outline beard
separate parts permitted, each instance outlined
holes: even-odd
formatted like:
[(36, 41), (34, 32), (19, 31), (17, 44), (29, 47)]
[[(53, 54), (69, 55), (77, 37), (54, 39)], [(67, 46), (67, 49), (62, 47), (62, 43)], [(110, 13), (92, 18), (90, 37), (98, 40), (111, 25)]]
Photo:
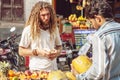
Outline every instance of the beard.
[(41, 26), (45, 26), (49, 25), (49, 20), (43, 21), (41, 19), (40, 23), (41, 21)]
[(41, 23), (41, 29), (47, 30), (48, 28), (49, 30), (49, 22), (47, 21), (43, 22), (42, 20)]

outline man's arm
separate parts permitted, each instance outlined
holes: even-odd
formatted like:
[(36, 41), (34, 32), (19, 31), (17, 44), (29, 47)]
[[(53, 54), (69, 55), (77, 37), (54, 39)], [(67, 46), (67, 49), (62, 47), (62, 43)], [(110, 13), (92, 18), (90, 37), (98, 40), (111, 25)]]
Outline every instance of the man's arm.
[(22, 56), (40, 56), (49, 58), (50, 52), (45, 50), (33, 49), (34, 50), (31, 49), (19, 46), (19, 54)]
[(94, 36), (94, 37), (92, 41), (92, 48), (93, 50), (92, 55), (93, 53), (92, 60), (92, 64), (90, 68), (84, 73), (82, 74), (76, 75), (77, 79), (78, 80), (87, 80), (85, 79), (90, 80), (100, 80), (102, 78), (105, 71), (105, 60), (106, 56), (104, 42), (102, 41), (101, 40), (99, 37)]
[(22, 56), (33, 56), (33, 51), (30, 49), (23, 47), (19, 46), (19, 54)]

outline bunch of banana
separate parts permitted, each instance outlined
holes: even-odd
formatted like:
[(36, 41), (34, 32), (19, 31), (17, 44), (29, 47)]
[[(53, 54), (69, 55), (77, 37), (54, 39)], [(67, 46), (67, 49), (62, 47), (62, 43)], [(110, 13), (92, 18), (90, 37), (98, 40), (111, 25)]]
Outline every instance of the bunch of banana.
[(76, 14), (71, 14), (68, 18), (68, 20), (72, 22), (77, 21), (77, 17)]
[(78, 19), (78, 21), (86, 21), (86, 18), (82, 16), (79, 16)]
[(82, 10), (84, 8), (80, 5), (77, 5), (76, 8), (78, 10)]

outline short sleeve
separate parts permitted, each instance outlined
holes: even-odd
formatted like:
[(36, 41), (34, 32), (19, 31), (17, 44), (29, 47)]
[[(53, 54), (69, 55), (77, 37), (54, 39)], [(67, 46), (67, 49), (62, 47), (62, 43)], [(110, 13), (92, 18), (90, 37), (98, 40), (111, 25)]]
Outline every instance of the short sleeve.
[(20, 46), (27, 48), (29, 47), (31, 41), (29, 40), (31, 40), (30, 37), (30, 27), (28, 26), (29, 27), (25, 27), (23, 30), (21, 38), (19, 45)]

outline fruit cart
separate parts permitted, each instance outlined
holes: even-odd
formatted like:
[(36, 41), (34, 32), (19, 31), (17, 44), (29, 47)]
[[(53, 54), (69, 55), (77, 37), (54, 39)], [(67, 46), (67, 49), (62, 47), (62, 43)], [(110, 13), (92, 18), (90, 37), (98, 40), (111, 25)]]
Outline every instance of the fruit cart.
[(29, 71), (31, 70), (19, 71), (12, 70), (9, 68), (9, 64), (5, 62), (0, 62), (0, 80), (76, 80), (74, 76), (73, 76), (71, 72), (67, 71), (68, 72), (64, 72), (60, 70), (50, 71), (44, 71), (46, 70), (40, 71)]
[[(0, 80), (76, 80), (75, 76), (69, 71), (53, 70), (55, 71), (44, 71), (46, 70), (40, 71), (29, 71), (31, 70), (19, 71), (12, 70), (8, 67), (10, 67), (9, 64), (9, 63), (4, 62), (0, 62)], [(80, 56), (76, 58), (72, 61), (72, 67), (73, 65), (74, 69), (80, 73), (86, 72), (88, 70), (92, 63), (91, 59), (88, 58), (90, 57), (84, 56)], [(78, 62), (82, 62), (82, 64), (80, 63)]]

